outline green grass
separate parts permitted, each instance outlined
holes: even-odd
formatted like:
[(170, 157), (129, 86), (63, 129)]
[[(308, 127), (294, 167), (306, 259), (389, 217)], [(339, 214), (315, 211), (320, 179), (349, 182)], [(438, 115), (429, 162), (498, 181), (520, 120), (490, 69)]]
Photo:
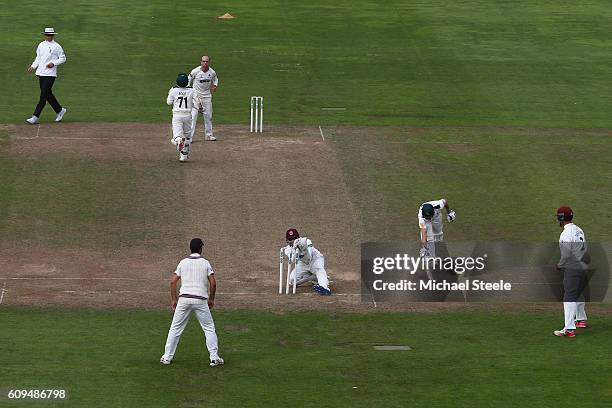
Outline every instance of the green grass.
[(417, 210), (422, 202), (445, 197), (457, 212), (457, 221), (445, 227), (445, 237), (450, 240), (473, 240), (556, 241), (560, 230), (554, 213), (560, 205), (570, 205), (574, 210), (576, 223), (582, 226), (590, 241), (608, 241), (612, 222), (592, 205), (596, 202), (612, 201), (612, 139), (606, 134), (580, 130), (559, 132), (529, 129), (495, 128), (431, 128), (422, 130), (395, 128), (369, 130), (367, 137), (356, 137), (349, 128), (331, 130), (330, 136), (344, 170), (364, 228), (364, 240), (418, 240)]
[(177, 201), (185, 199), (180, 184), (174, 181), (182, 179), (182, 170), (171, 161), (150, 159), (137, 161), (128, 161), (117, 158), (91, 158), (86, 155), (74, 155), (62, 153), (47, 153), (38, 156), (34, 155), (25, 160), (20, 156), (8, 156), (6, 139), (0, 138), (0, 240), (6, 243), (29, 245), (33, 243), (42, 244), (49, 248), (86, 248), (111, 249), (120, 247), (147, 246), (153, 249), (165, 248), (172, 243), (179, 233), (179, 226), (174, 224), (178, 208)]
[[(0, 340), (3, 345), (3, 362), (0, 374), (0, 388), (59, 387), (69, 390), (70, 406), (136, 407), (199, 406), (215, 407), (356, 406), (423, 407), (442, 406), (471, 407), (560, 406), (600, 407), (612, 403), (609, 344), (612, 322), (609, 316), (591, 316), (592, 327), (579, 333), (575, 339), (558, 339), (550, 331), (560, 325), (561, 313), (525, 314), (470, 313), (428, 314), (384, 313), (359, 314), (215, 312), (221, 351), (228, 364), (220, 369), (209, 369), (200, 327), (193, 320), (185, 331), (172, 366), (159, 366), (171, 313), (165, 312), (16, 309), (3, 307), (0, 313)], [(385, 352), (372, 350), (378, 344), (410, 345), (413, 351)]]
[[(593, 209), (593, 203), (611, 202), (612, 140), (609, 136), (586, 131), (564, 134), (534, 134), (532, 130), (471, 128), (432, 128), (419, 131), (392, 127), (369, 130), (367, 137), (354, 135), (349, 129), (335, 129), (327, 134), (343, 169), (363, 231), (360, 240), (416, 240), (418, 236), (416, 212), (421, 202), (446, 196), (458, 215), (457, 221), (445, 228), (447, 239), (456, 241), (469, 240), (555, 241), (560, 233), (553, 213), (559, 205), (571, 205), (576, 215), (575, 221), (585, 230), (589, 242), (607, 241), (612, 222), (599, 211)], [(41, 242), (54, 247), (99, 247), (110, 248), (140, 245), (162, 248), (174, 245), (180, 231), (174, 220), (186, 195), (177, 181), (182, 179), (183, 170), (166, 158), (129, 161), (112, 158), (91, 159), (62, 153), (47, 153), (29, 156), (28, 160), (5, 154), (10, 142), (0, 137), (0, 236), (4, 242)]]
[[(569, 3), (521, 1), (488, 1), (379, 2), (363, 0), (338, 2), (254, 1), (208, 2), (204, 8), (160, 0), (62, 1), (49, 10), (30, 0), (24, 0), (16, 7), (4, 7), (0, 13), (0, 25), (7, 28), (0, 50), (5, 59), (0, 69), (3, 91), (0, 100), (0, 117), (7, 122), (20, 122), (32, 112), (38, 93), (36, 81), (23, 72), (32, 59), (42, 26), (54, 25), (68, 57), (54, 91), (71, 110), (67, 121), (168, 121), (170, 114), (163, 100), (178, 71), (186, 71), (196, 66), (202, 53), (209, 53), (221, 82), (215, 105), (215, 123), (247, 123), (249, 96), (265, 95), (267, 123), (354, 124), (417, 124), (421, 125), (492, 124), (567, 127), (612, 127), (610, 86), (612, 75), (612, 44), (606, 28), (612, 24), (612, 11), (605, 0)], [(219, 20), (215, 17), (229, 11), (237, 17), (233, 20)], [(322, 111), (320, 107), (346, 106), (346, 111)], [(45, 119), (53, 116), (47, 108)]]
[[(62, 1), (49, 8), (29, 0), (0, 9), (0, 26), (6, 28), (0, 47), (1, 122), (22, 122), (31, 112), (39, 94), (35, 79), (25, 74), (44, 26), (54, 26), (69, 58), (54, 89), (60, 101), (71, 109), (67, 121), (125, 121), (170, 122), (165, 96), (177, 73), (194, 68), (203, 52), (209, 54), (222, 82), (215, 100), (215, 123), (247, 123), (249, 96), (264, 95), (267, 123), (438, 126), (419, 133), (400, 127), (380, 127), (365, 141), (341, 130), (329, 138), (341, 161), (366, 239), (415, 239), (416, 211), (422, 201), (445, 196), (458, 211), (458, 220), (446, 228), (448, 239), (554, 240), (559, 231), (552, 215), (558, 204), (572, 205), (590, 240), (607, 240), (611, 225), (604, 206), (610, 201), (611, 137), (578, 130), (568, 136), (539, 135), (538, 127), (611, 128), (612, 43), (609, 37), (612, 12), (606, 0), (569, 3), (527, 1), (339, 2), (243, 1), (209, 2), (204, 6), (165, 1)], [(598, 407), (612, 404), (609, 345), (611, 317), (592, 316), (593, 327), (572, 340), (554, 338), (549, 332), (560, 327), (561, 311), (554, 314), (357, 314), (215, 312), (226, 367), (209, 370), (199, 329), (193, 321), (186, 331), (173, 366), (158, 365), (171, 315), (166, 312), (23, 309), (0, 307), (0, 388), (65, 387), (70, 395), (70, 406), (138, 407), (197, 406), (237, 406), (498, 407), (513, 406)], [(17, 157), (8, 155), (9, 137), (0, 131), (0, 241), (19, 245), (37, 243), (50, 248), (113, 248), (130, 244), (162, 249), (178, 242), (166, 227), (175, 223), (178, 171), (172, 162), (129, 162), (54, 153)], [(398, 353), (373, 351), (374, 344), (409, 344), (415, 350)], [(537, 129), (482, 129), (479, 125), (529, 126)], [(223, 22), (215, 17), (229, 11), (238, 19)], [(346, 107), (345, 111), (323, 111), (320, 107)], [(42, 120), (54, 117), (47, 106)]]

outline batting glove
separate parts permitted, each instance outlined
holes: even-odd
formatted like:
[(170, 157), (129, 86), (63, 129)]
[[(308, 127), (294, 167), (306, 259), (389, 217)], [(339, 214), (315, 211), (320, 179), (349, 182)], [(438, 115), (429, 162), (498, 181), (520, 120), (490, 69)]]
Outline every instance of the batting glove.
[(450, 210), (447, 215), (447, 219), (450, 223), (451, 222), (456, 218), (456, 214), (454, 210)]
[(429, 253), (428, 248), (424, 247), (423, 246), (420, 250), (420, 252), (419, 256), (422, 258), (428, 257), (429, 255)]

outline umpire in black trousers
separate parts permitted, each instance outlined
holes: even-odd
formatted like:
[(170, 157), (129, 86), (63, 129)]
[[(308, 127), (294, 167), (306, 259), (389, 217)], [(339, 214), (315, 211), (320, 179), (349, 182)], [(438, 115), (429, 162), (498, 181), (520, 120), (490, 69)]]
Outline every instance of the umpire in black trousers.
[(43, 109), (47, 102), (48, 102), (57, 114), (55, 121), (60, 122), (68, 109), (63, 108), (51, 90), (57, 77), (57, 66), (66, 62), (66, 57), (62, 47), (54, 39), (57, 34), (53, 28), (45, 28), (43, 34), (45, 38), (38, 46), (36, 52), (36, 57), (32, 64), (28, 67), (28, 72), (36, 71), (35, 72), (39, 79), (40, 91), (40, 98), (31, 118), (25, 120), (31, 124), (37, 124)]

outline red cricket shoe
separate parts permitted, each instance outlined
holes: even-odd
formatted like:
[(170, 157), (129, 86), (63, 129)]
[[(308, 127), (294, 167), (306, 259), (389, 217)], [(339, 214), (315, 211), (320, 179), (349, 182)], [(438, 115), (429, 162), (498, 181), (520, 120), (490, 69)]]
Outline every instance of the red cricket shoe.
[(574, 330), (568, 330), (562, 329), (564, 330), (556, 330), (552, 333), (556, 336), (559, 337), (575, 337), (576, 335)]
[(576, 324), (576, 328), (587, 328), (588, 326), (587, 322), (586, 320), (582, 320), (580, 321), (576, 321), (575, 326)]

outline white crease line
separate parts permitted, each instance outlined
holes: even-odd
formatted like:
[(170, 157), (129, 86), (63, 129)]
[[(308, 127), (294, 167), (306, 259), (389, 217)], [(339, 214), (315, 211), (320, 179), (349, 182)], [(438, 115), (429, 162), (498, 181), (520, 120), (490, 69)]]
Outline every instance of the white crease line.
[(418, 141), (414, 140), (416, 141), (391, 141), (388, 143), (395, 144), (430, 144), (451, 145), (464, 145), (485, 146), (489, 146), (491, 145), (479, 144), (471, 142), (440, 142), (428, 141), (424, 142), (422, 141)]
[(342, 110), (346, 110), (346, 108), (344, 107), (322, 107), (319, 109), (324, 110), (329, 110), (331, 111), (336, 110), (340, 111)]
[(319, 126), (320, 134), (322, 138), (323, 141), (325, 141), (325, 139), (324, 134), (320, 125)]
[(53, 136), (50, 136), (46, 137), (42, 137), (39, 139), (43, 139), (64, 140), (123, 140), (125, 139), (113, 138), (107, 138), (87, 137), (69, 137)]
[[(483, 143), (471, 142), (440, 141), (423, 141), (415, 140), (413, 141), (407, 140), (403, 141), (389, 141), (390, 144), (419, 144), (428, 145), (426, 144), (435, 145), (446, 145), (450, 146), (457, 145), (466, 146), (485, 147), (494, 146), (501, 147), (510, 146), (510, 144), (495, 144), (497, 145)], [(553, 142), (549, 143), (546, 143), (546, 146), (554, 145), (563, 146), (576, 146), (579, 144), (558, 143)], [(607, 143), (593, 143), (588, 146), (598, 146), (607, 145)], [(536, 143), (535, 145), (541, 145)]]
[(37, 128), (36, 137), (20, 137), (16, 136), (15, 139), (20, 140), (48, 139), (55, 140), (124, 140), (119, 138), (111, 138), (89, 137), (67, 137), (57, 136), (39, 137), (40, 128), (42, 127), (38, 123)]
[(136, 278), (114, 277), (10, 277), (9, 280), (36, 280), (40, 281), (45, 280), (113, 280), (136, 281), (165, 281), (169, 279), (154, 279)]
[[(11, 277), (7, 280), (35, 280), (39, 281), (48, 280), (96, 280), (105, 281), (109, 280), (128, 281), (148, 281), (153, 282), (160, 281), (167, 282), (171, 277), (165, 278), (152, 279), (148, 278), (137, 278), (115, 277)], [(220, 282), (226, 282), (241, 283), (242, 281), (238, 280), (234, 280), (216, 279)]]
[(38, 137), (38, 131), (36, 137), (15, 137), (16, 140), (36, 140), (34, 139), (43, 140), (112, 140), (125, 140), (118, 138), (110, 138), (88, 137), (66, 137), (56, 136)]
[(368, 286), (367, 285), (368, 290), (370, 293), (374, 307), (375, 308), (377, 308), (377, 304), (375, 300), (375, 298), (370, 287)]
[[(169, 292), (167, 291), (148, 291), (112, 290), (88, 291), (82, 291), (64, 290), (63, 293), (79, 293), (84, 294), (107, 293), (112, 293), (139, 294), (147, 293), (166, 294)], [(268, 296), (273, 295), (273, 292), (219, 292), (219, 291), (215, 293), (218, 295), (232, 295), (243, 296), (247, 295), (256, 296)], [(349, 297), (354, 296), (361, 296), (361, 294), (339, 293), (335, 293), (331, 296)], [(296, 295), (309, 296), (320, 296), (319, 294), (313, 293), (299, 293)]]
[[(256, 293), (250, 293), (252, 292), (247, 293), (233, 292), (225, 292), (227, 293), (222, 293), (220, 294), (229, 295), (259, 295), (257, 296), (266, 295), (270, 295), (274, 293), (272, 292)], [(330, 297), (338, 296), (343, 297), (341, 296), (349, 297), (353, 296), (358, 297), (356, 296), (361, 296), (361, 294), (341, 293), (335, 293)], [(296, 295), (309, 296), (322, 296), (317, 293), (296, 293)], [(288, 295), (289, 297), (294, 296), (292, 295)]]
[(40, 125), (37, 125), (37, 131), (35, 136), (33, 137), (22, 137), (14, 136), (14, 139), (17, 140), (34, 140), (38, 138), (39, 137)]
[(0, 305), (1, 305), (6, 291), (5, 287), (6, 289), (7, 280), (5, 279), (2, 289), (0, 291)]

